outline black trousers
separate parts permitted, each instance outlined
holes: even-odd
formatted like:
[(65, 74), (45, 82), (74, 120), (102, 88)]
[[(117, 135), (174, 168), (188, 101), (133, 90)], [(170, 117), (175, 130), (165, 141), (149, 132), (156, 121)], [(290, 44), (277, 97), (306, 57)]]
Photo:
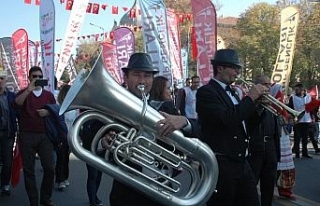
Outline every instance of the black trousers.
[(58, 183), (63, 182), (69, 178), (69, 160), (70, 150), (68, 145), (64, 143), (60, 144), (62, 145), (59, 145), (56, 151), (57, 155), (56, 170), (56, 182)]
[(87, 172), (88, 172), (86, 188), (90, 204), (94, 204), (98, 202), (99, 200), (97, 194), (101, 181), (102, 176), (102, 172), (96, 169), (90, 165), (88, 164), (86, 164)]
[(19, 139), (20, 147), (23, 163), (23, 169), (25, 185), (25, 188), (27, 192), (31, 206), (37, 206), (39, 199), (36, 181), (35, 172), (35, 157), (36, 153), (38, 153), (43, 171), (43, 175), (40, 192), (40, 200), (46, 201), (51, 198), (53, 188), (54, 178), (53, 148), (53, 145), (45, 133), (39, 133), (21, 132)]
[(264, 151), (262, 151), (258, 153), (254, 153), (249, 156), (248, 160), (251, 166), (251, 168), (255, 177), (256, 185), (260, 181), (261, 204), (261, 206), (271, 206), (272, 204), (273, 194), (277, 176), (277, 152), (274, 140), (267, 140), (269, 141), (264, 143)]
[(10, 185), (11, 175), (12, 170), (13, 154), (14, 137), (9, 137), (8, 134), (8, 130), (0, 130), (0, 142), (1, 160), (3, 165), (1, 171), (1, 187), (5, 185)]
[(298, 123), (294, 125), (294, 140), (293, 151), (296, 155), (296, 157), (299, 157), (300, 155), (300, 140), (302, 140), (302, 155), (304, 156), (308, 156), (308, 151), (307, 147), (308, 141), (308, 135), (310, 123)]
[(257, 193), (256, 184), (254, 176), (249, 164), (248, 161), (241, 163), (233, 161), (228, 158), (222, 157), (217, 156), (217, 158), (219, 169), (219, 175), (216, 190), (217, 188), (217, 192), (213, 194), (209, 200), (206, 205), (209, 206), (238, 206), (242, 205), (249, 206), (259, 206), (258, 194)]

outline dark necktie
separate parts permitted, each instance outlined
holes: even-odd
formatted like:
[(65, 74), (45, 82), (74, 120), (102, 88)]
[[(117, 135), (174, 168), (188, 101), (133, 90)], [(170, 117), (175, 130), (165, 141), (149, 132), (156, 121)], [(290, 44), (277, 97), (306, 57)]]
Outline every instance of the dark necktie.
[(230, 86), (226, 86), (225, 90), (231, 93), (232, 96), (235, 96), (235, 92)]

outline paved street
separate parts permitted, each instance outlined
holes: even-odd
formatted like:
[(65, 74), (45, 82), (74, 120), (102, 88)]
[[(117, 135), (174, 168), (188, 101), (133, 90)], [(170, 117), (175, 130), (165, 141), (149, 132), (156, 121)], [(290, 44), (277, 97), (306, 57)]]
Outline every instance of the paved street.
[[(310, 147), (310, 154), (315, 158), (311, 159), (295, 159), (295, 162), (297, 174), (297, 181), (293, 191), (298, 200), (295, 201), (289, 201), (275, 196), (274, 206), (320, 206), (320, 155), (315, 155), (313, 148)], [(86, 175), (87, 173), (85, 164), (72, 155), (71, 154), (70, 167), (71, 171), (70, 180), (71, 184), (64, 192), (60, 192), (55, 188), (52, 199), (57, 206), (68, 206), (72, 205), (77, 206), (88, 206), (89, 204), (86, 193)], [(28, 206), (28, 201), (24, 186), (23, 179), (18, 186), (12, 191), (12, 195), (9, 197), (0, 197), (0, 206)], [(109, 206), (108, 197), (112, 180), (106, 175), (104, 174), (101, 186), (100, 185), (99, 196), (105, 206)], [(39, 161), (37, 161), (36, 172), (37, 170), (38, 184), (40, 184), (40, 179), (42, 176), (41, 166), (39, 165)]]

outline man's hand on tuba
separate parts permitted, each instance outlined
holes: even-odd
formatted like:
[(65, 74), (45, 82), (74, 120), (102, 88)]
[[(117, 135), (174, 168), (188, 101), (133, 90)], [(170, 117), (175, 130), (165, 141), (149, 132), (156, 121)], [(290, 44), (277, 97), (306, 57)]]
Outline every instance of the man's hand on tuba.
[(162, 137), (166, 136), (172, 133), (173, 131), (182, 129), (184, 127), (188, 125), (188, 121), (186, 117), (179, 115), (171, 115), (160, 111), (161, 115), (163, 115), (165, 118), (157, 122), (158, 134)]

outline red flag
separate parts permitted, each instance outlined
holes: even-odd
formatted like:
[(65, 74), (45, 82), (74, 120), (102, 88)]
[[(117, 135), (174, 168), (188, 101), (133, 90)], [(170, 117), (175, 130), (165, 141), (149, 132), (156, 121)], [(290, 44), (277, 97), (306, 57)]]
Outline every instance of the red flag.
[(193, 27), (191, 27), (191, 42), (192, 46), (191, 44), (192, 52), (192, 57), (195, 61), (197, 58), (198, 52), (196, 38), (195, 28)]
[(320, 100), (318, 100), (314, 98), (313, 98), (310, 100), (312, 101), (306, 104), (305, 105), (305, 110), (306, 112), (310, 112), (314, 110), (315, 109), (320, 106)]
[(38, 5), (40, 5), (40, 0), (35, 0), (35, 4)]
[(106, 4), (102, 4), (101, 7), (104, 11), (108, 5)]
[(184, 21), (184, 15), (183, 14), (179, 14), (178, 18), (179, 16), (179, 23), (183, 23)]
[(66, 10), (72, 10), (73, 2), (73, 0), (67, 0), (66, 6)]
[(131, 9), (129, 15), (130, 18), (136, 18), (136, 9)]
[(22, 159), (21, 154), (19, 148), (17, 143), (14, 152), (12, 167), (11, 179), (11, 183), (13, 187), (17, 186), (20, 180), (20, 178), (22, 167)]
[(60, 0), (60, 4), (66, 3), (65, 2), (65, 0)]
[(318, 88), (316, 84), (314, 87), (309, 90), (308, 91), (308, 92), (311, 96), (312, 98), (317, 99), (318, 99)]
[(100, 5), (95, 3), (94, 5), (93, 3), (93, 7), (92, 12), (94, 14), (98, 14), (99, 12)]
[(91, 13), (92, 7), (92, 3), (88, 3), (86, 11), (87, 13)]
[(202, 84), (206, 83), (211, 79), (213, 75), (213, 71), (212, 66), (209, 59), (212, 59), (217, 48), (217, 30), (216, 11), (214, 6), (211, 0), (191, 0), (191, 4), (193, 16), (193, 24), (197, 33), (196, 43), (198, 51), (197, 58), (197, 69), (200, 80)]
[(118, 14), (118, 6), (112, 6), (112, 14)]
[(31, 0), (24, 0), (24, 3), (27, 4), (31, 4)]

